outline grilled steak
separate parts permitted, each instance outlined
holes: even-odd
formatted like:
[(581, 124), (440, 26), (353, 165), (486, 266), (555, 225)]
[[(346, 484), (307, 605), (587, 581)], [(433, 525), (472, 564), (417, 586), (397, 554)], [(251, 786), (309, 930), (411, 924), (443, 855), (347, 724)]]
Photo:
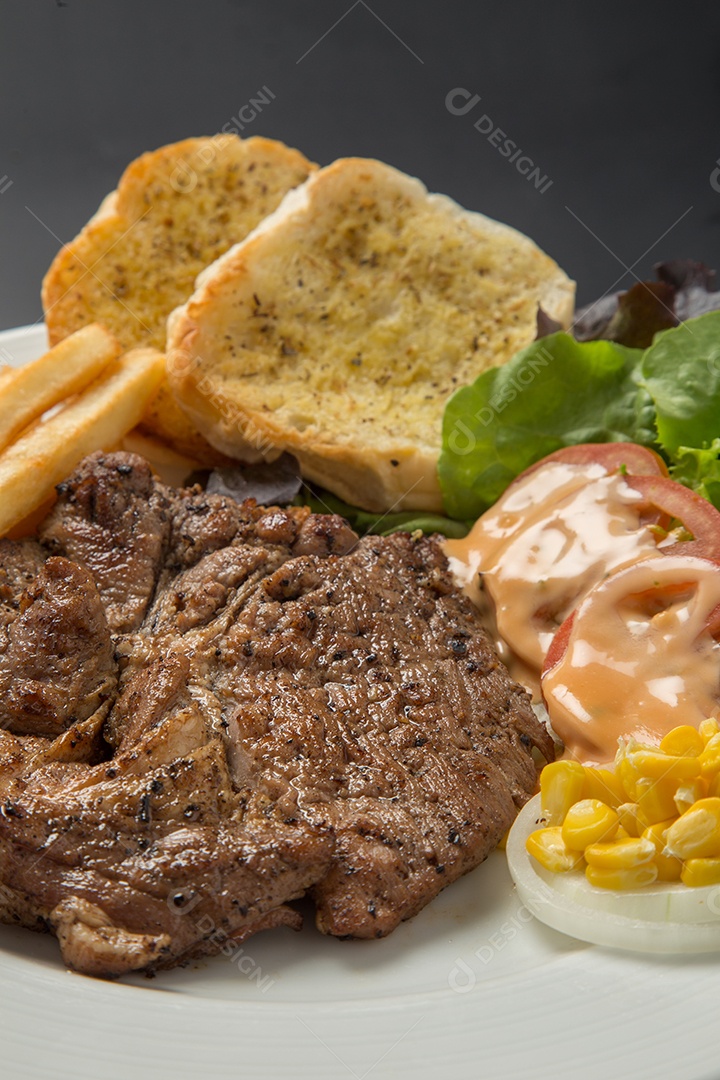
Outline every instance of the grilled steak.
[(57, 933), (66, 963), (78, 970), (100, 976), (170, 966), (279, 924), (300, 925), (290, 901), (311, 894), (321, 930), (338, 936), (381, 937), (420, 909), (446, 885), (486, 858), (536, 784), (532, 747), (551, 759), (553, 742), (533, 714), (526, 693), (507, 676), (470, 605), (453, 584), (438, 539), (406, 534), (358, 539), (342, 519), (296, 509), (265, 508), (194, 490), (175, 492), (156, 482), (142, 459), (117, 453), (89, 457), (65, 484), (37, 542), (0, 544), (0, 683), (4, 689), (0, 746), (0, 916)]

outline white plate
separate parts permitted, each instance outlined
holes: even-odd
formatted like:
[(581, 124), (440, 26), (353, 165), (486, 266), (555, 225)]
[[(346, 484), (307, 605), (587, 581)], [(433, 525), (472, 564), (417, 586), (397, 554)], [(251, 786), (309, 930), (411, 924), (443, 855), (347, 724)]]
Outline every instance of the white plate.
[[(609, 1080), (709, 1080), (720, 1076), (720, 1049), (716, 1032), (718, 961), (715, 957), (660, 958), (615, 952), (576, 942), (542, 926), (519, 904), (502, 853), (494, 853), (484, 865), (451, 887), (418, 916), (381, 942), (342, 942), (319, 935), (310, 922), (299, 935), (282, 929), (252, 937), (241, 956), (223, 957), (148, 980), (136, 977), (113, 985), (66, 972), (54, 939), (0, 926), (0, 1076), (13, 1080), (28, 1077), (81, 1080), (273, 1078), (349, 1078), (379, 1080), (481, 1077), (485, 1080)], [(22, 364), (43, 350), (45, 330), (38, 326), (0, 333), (0, 359)]]

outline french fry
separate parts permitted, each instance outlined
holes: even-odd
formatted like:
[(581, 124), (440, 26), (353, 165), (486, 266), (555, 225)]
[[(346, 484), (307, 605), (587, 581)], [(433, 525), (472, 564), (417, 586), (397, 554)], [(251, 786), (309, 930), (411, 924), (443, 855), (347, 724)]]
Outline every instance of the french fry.
[(163, 442), (137, 429), (133, 429), (123, 438), (119, 449), (137, 454), (146, 459), (154, 471), (164, 483), (174, 487), (182, 487), (190, 474), (206, 467), (201, 462), (179, 453), (174, 449)]
[(4, 535), (52, 494), (54, 488), (87, 454), (116, 445), (129, 430), (137, 424), (149, 400), (164, 376), (165, 362), (163, 354), (152, 348), (138, 348), (121, 356), (112, 369), (52, 416), (28, 429), (17, 441), (0, 454), (0, 536)]
[(98, 322), (85, 327), (68, 337), (35, 361), (15, 369), (8, 369), (9, 374), (0, 378), (0, 450), (4, 449), (25, 428), (53, 406), (84, 389), (100, 376), (101, 372), (121, 354), (121, 347), (114, 337)]

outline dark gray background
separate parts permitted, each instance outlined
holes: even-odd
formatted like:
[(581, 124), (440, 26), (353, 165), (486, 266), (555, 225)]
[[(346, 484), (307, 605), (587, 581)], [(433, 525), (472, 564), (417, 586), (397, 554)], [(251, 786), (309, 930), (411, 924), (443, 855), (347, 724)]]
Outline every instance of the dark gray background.
[[(243, 133), (280, 138), (322, 164), (346, 154), (377, 156), (423, 179), (430, 187), (523, 230), (547, 250), (578, 282), (581, 302), (650, 272), (657, 259), (689, 255), (720, 267), (720, 93), (720, 7), (711, 3), (621, 2), (488, 3), (459, 0), (265, 0), (0, 0), (0, 251), (0, 327), (24, 324), (40, 318), (39, 289), (42, 276), (60, 244), (78, 231), (134, 155), (163, 143), (220, 130), (265, 85), (275, 96)], [(543, 195), (472, 126), (485, 112), (553, 182)], [(471, 113), (455, 117), (445, 107), (446, 94), (459, 86), (483, 98)]]

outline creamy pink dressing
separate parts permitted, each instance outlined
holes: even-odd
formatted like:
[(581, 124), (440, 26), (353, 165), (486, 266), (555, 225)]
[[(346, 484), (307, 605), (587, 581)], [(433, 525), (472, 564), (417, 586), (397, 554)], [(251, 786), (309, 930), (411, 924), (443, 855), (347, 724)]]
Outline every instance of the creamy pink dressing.
[(554, 730), (565, 741), (566, 749), (581, 760), (608, 761), (614, 757), (619, 736), (633, 735), (641, 741), (657, 744), (665, 733), (681, 723), (696, 726), (706, 717), (719, 715), (720, 647), (706, 630), (709, 615), (720, 603), (720, 573), (712, 563), (694, 557), (668, 555), (646, 560), (615, 575), (594, 589), (578, 607), (565, 655), (543, 678), (543, 691)]
[(641, 520), (642, 496), (618, 473), (609, 474), (600, 463), (575, 464), (553, 460), (510, 487), (497, 504), (477, 521), (467, 539), (446, 541), (445, 548), (453, 571), (495, 634), (500, 654), (515, 677), (540, 699), (540, 673), (553, 636), (567, 616), (578, 608), (565, 657), (542, 678), (542, 690), (553, 727), (572, 755), (584, 760), (611, 761), (615, 754), (618, 737), (631, 734), (645, 742), (656, 743), (675, 725), (697, 723), (720, 712), (720, 646), (706, 630), (709, 613), (720, 604), (720, 574), (714, 564), (691, 556), (660, 555), (653, 531)]
[(446, 541), (445, 548), (451, 567), (468, 594), (483, 611), (494, 615), (501, 654), (515, 676), (537, 695), (540, 671), (555, 631), (590, 588), (616, 568), (656, 554), (656, 542), (651, 530), (639, 520), (642, 496), (617, 473), (609, 475), (600, 463), (574, 464), (552, 460), (510, 487), (495, 505), (479, 519), (466, 539)]

